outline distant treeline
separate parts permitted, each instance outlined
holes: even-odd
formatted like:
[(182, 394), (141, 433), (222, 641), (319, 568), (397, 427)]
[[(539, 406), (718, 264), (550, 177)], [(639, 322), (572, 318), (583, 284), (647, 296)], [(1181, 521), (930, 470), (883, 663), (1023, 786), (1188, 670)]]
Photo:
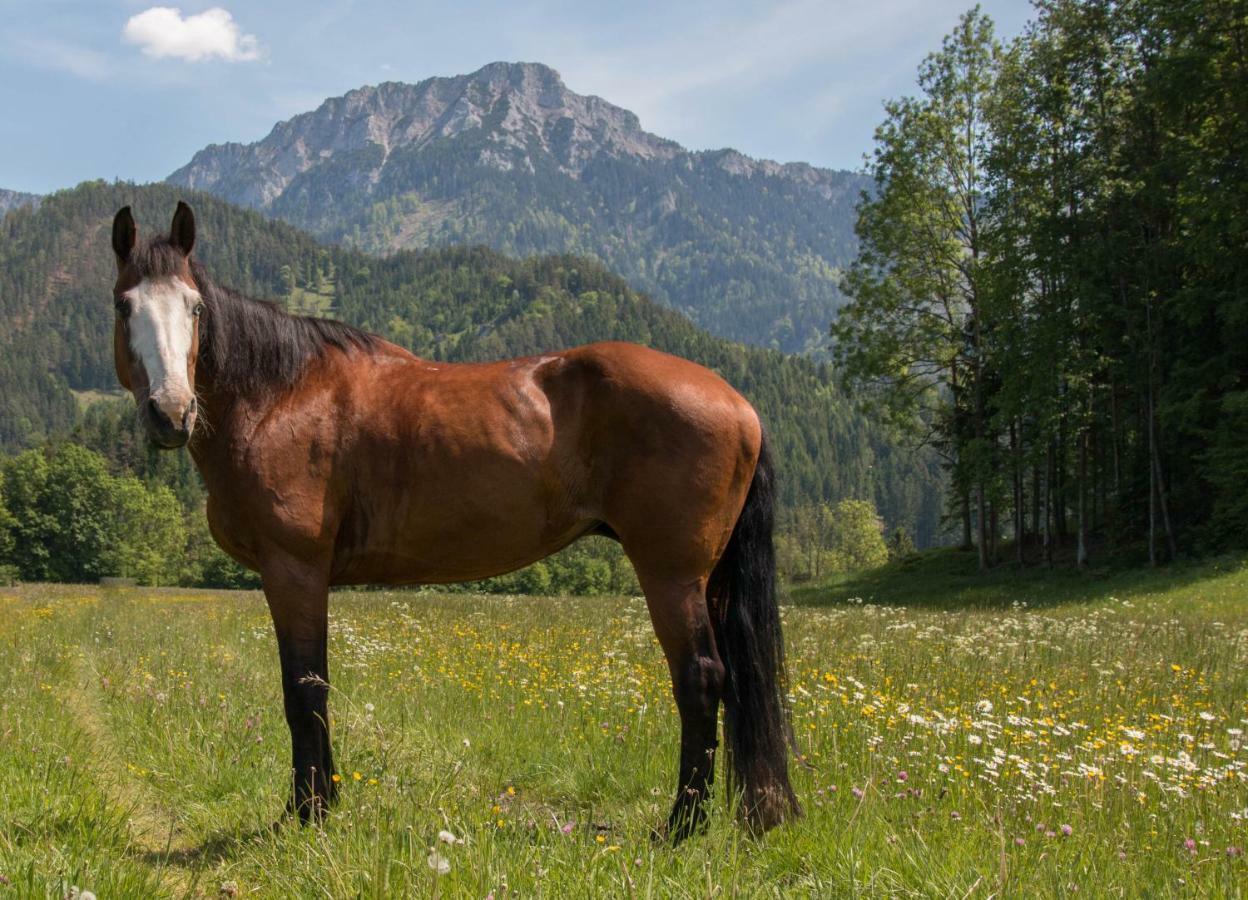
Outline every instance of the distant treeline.
[(861, 252), (845, 284), (853, 300), (834, 326), (840, 362), (852, 389), (870, 388), (875, 407), (920, 432), (943, 453), (953, 477), (953, 503), (964, 543), (978, 545), (981, 567), (1000, 559), (1007, 535), (1019, 560), (1049, 557), (1068, 546), (1081, 564), (1096, 552), (1123, 552), (1154, 561), (1248, 543), (1248, 55), (1248, 20), (1240, 3), (1217, 0), (1043, 0), (1021, 38), (1002, 46), (982, 12), (973, 10), (920, 69), (918, 96), (888, 103), (871, 166), (877, 189), (860, 209)]

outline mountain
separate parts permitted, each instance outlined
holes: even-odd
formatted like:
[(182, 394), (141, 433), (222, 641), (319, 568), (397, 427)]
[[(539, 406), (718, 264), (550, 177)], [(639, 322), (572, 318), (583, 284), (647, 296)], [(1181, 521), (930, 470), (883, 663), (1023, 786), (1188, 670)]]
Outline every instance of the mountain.
[(843, 497), (870, 497), (890, 525), (906, 525), (921, 545), (937, 541), (943, 482), (933, 456), (903, 450), (853, 408), (839, 392), (827, 367), (811, 360), (729, 342), (700, 330), (685, 317), (656, 305), (594, 261), (567, 255), (514, 260), (482, 247), (397, 252), (383, 258), (321, 243), (302, 231), (212, 197), (162, 185), (139, 186), (96, 182), (47, 196), (38, 210), (15, 211), (3, 220), (0, 244), (0, 351), (0, 447), (18, 448), (66, 431), (77, 417), (72, 391), (116, 390), (111, 339), (113, 312), (109, 293), (116, 272), (109, 247), (109, 222), (120, 205), (132, 204), (141, 228), (165, 227), (178, 198), (195, 206), (198, 229), (197, 252), (219, 282), (254, 294), (279, 298), (290, 308), (326, 312), (384, 335), (429, 359), (474, 360), (529, 354), (605, 339), (633, 340), (698, 361), (717, 370), (754, 401), (770, 431), (779, 466), (781, 499), (787, 506)]
[(39, 195), (9, 190), (0, 188), (0, 218), (13, 209), (28, 207), (37, 207), (42, 199)]
[(855, 256), (855, 204), (868, 183), (862, 176), (794, 163), (759, 162), (733, 150), (694, 152), (643, 130), (636, 115), (599, 98), (572, 93), (554, 70), (536, 63), (493, 63), (469, 75), (359, 88), (276, 126), (261, 142), (208, 146), (167, 179), (174, 185), (204, 191), (272, 215), (326, 238), (372, 252), (479, 242), (510, 255), (572, 253), (594, 257), (638, 288), (719, 336), (789, 351), (806, 351), (826, 346), (828, 325), (841, 301), (838, 271)]

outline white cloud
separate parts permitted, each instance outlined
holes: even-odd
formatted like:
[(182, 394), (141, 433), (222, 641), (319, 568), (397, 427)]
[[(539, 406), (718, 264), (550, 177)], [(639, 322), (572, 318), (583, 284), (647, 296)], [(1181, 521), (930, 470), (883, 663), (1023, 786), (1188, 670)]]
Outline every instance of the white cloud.
[(122, 37), (126, 42), (139, 46), (143, 54), (156, 58), (170, 57), (192, 62), (198, 62), (218, 58), (233, 62), (257, 60), (261, 53), (256, 36), (242, 33), (229, 11), (220, 7), (215, 7), (198, 14), (184, 17), (180, 9), (157, 6), (131, 17), (123, 28)]

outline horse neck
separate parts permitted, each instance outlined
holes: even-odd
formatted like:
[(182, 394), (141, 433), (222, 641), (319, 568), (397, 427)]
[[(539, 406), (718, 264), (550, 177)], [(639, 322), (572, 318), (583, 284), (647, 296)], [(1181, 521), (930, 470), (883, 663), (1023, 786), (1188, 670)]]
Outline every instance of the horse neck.
[(239, 449), (247, 444), (256, 424), (263, 418), (272, 401), (247, 397), (240, 392), (197, 372), (195, 382), (195, 390), (199, 404), (201, 424), (190, 444), (192, 458), (211, 490), (214, 482), (221, 483), (233, 476)]

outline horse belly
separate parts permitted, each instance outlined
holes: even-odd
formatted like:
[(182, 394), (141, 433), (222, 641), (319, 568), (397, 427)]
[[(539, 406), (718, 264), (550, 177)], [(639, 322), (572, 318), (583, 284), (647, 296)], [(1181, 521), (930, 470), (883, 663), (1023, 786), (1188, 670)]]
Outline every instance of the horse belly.
[(344, 518), (336, 551), (337, 580), (358, 583), (446, 583), (475, 580), (513, 571), (554, 553), (595, 525), (592, 508), (576, 485), (579, 479), (556, 473), (550, 447), (518, 453), (511, 444), (470, 447), (468, 452), (422, 454), (387, 477), (369, 479), (377, 487), (367, 496), (356, 496)]

